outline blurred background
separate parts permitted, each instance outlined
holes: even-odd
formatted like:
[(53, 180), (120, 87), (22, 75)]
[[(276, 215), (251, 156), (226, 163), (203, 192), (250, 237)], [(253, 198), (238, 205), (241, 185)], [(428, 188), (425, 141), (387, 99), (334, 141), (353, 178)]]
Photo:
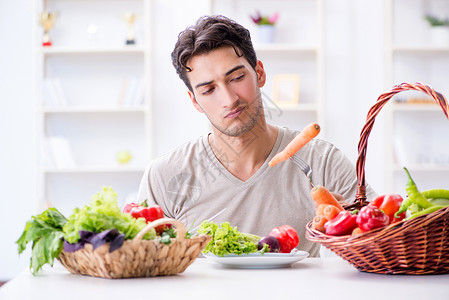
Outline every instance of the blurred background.
[[(250, 29), (257, 54), (267, 70), (267, 85), (262, 89), (267, 120), (272, 123), (300, 130), (309, 122), (319, 122), (323, 129), (318, 138), (335, 143), (355, 164), (358, 155), (357, 144), (369, 109), (380, 95), (401, 82), (424, 82), (444, 94), (449, 95), (449, 0), (229, 0), (172, 0), (18, 0), (0, 2), (0, 102), (0, 185), (1, 197), (0, 224), (3, 230), (0, 252), (0, 281), (7, 281), (29, 267), (30, 249), (19, 257), (15, 243), (29, 218), (52, 205), (68, 216), (74, 208), (84, 206), (104, 185), (112, 186), (119, 196), (120, 204), (135, 197), (143, 171), (150, 160), (210, 131), (208, 121), (191, 106), (186, 88), (173, 69), (170, 56), (179, 32), (205, 14), (224, 14)], [(366, 164), (366, 178), (379, 194), (394, 192), (405, 195), (406, 177), (401, 167), (407, 166), (420, 188), (449, 188), (449, 126), (441, 108), (425, 95), (413, 92), (397, 95), (381, 112), (370, 135)]]

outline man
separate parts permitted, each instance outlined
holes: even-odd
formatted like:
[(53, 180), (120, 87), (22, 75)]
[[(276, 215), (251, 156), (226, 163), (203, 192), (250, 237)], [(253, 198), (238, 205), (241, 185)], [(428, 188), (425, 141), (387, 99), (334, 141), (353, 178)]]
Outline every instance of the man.
[[(309, 182), (300, 169), (289, 160), (272, 167), (267, 166), (270, 159), (284, 148), (299, 132), (266, 123), (260, 89), (265, 85), (266, 76), (262, 62), (258, 61), (247, 29), (223, 16), (201, 17), (195, 25), (180, 33), (172, 55), (172, 62), (178, 74), (187, 86), (190, 99), (196, 110), (206, 115), (212, 126), (212, 133), (181, 146), (171, 153), (152, 161), (144, 175), (139, 190), (138, 201), (146, 199), (161, 206), (167, 217), (178, 219), (188, 226), (197, 225), (225, 208), (227, 209), (213, 221), (219, 223), (227, 221), (241, 231), (262, 236), (267, 235), (273, 227), (289, 224), (297, 230), (300, 240), (298, 248), (309, 252), (311, 256), (319, 256), (319, 245), (307, 241), (304, 235), (306, 223), (314, 218), (315, 205), (310, 195)], [(312, 165), (314, 183), (321, 185), (349, 200), (354, 199), (357, 186), (355, 168), (341, 152), (328, 142), (315, 139), (301, 149), (297, 154)], [(375, 195), (368, 186), (368, 196)]]

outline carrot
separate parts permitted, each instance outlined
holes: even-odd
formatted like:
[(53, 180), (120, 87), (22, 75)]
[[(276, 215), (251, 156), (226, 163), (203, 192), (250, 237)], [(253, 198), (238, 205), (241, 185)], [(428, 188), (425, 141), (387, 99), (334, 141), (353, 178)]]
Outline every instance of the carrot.
[(317, 136), (320, 131), (320, 127), (317, 123), (312, 123), (308, 125), (286, 146), (284, 150), (276, 154), (269, 162), (269, 166), (272, 167), (281, 162), (286, 160), (292, 156), (305, 145), (315, 137)]
[(329, 204), (319, 204), (321, 205), (317, 205), (315, 212), (315, 215), (323, 215), (323, 212), (326, 207)]
[(356, 227), (352, 232), (351, 236), (352, 235), (353, 236), (358, 235), (363, 233), (363, 231), (358, 227)]
[(326, 205), (324, 209), (322, 214), (326, 219), (330, 220), (334, 218), (341, 210), (337, 207), (335, 205), (329, 204), (327, 205)]
[(320, 215), (316, 215), (312, 221), (312, 227), (315, 229), (324, 233), (325, 231), (324, 225), (328, 220), (324, 217)]
[(311, 195), (313, 199), (317, 205), (324, 204), (331, 204), (337, 207), (341, 211), (345, 209), (342, 206), (338, 201), (324, 186), (317, 185), (311, 189)]

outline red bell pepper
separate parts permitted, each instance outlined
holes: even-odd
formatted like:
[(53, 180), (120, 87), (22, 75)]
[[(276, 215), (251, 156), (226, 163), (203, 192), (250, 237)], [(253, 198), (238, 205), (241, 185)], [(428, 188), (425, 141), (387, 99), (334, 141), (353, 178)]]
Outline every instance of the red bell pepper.
[(295, 229), (289, 225), (285, 225), (277, 227), (276, 227), (271, 230), (269, 234), (269, 235), (273, 236), (277, 238), (280, 244), (280, 252), (283, 253), (290, 253), (299, 243), (299, 238), (297, 233)]
[(343, 210), (332, 219), (328, 221), (324, 224), (326, 235), (338, 236), (351, 234), (352, 232), (357, 226), (356, 220), (357, 216), (356, 214), (353, 214), (349, 211)]
[[(127, 203), (123, 209), (123, 213), (129, 213), (135, 218), (144, 218), (146, 221), (148, 223), (153, 221), (165, 217), (162, 208), (158, 205), (151, 206), (149, 207), (146, 200), (140, 204), (134, 203)], [(154, 228), (158, 234), (162, 233), (166, 225), (161, 225)]]
[(385, 195), (378, 196), (378, 197), (371, 201), (369, 205), (374, 206), (378, 208), (382, 211), (389, 217), (389, 221), (390, 223), (394, 223), (400, 221), (405, 218), (405, 212), (398, 215), (400, 216), (396, 217), (395, 218), (395, 214), (399, 209), (403, 201), (403, 199), (401, 195), (397, 194), (387, 194)]
[(357, 216), (356, 222), (360, 229), (364, 231), (364, 232), (372, 230), (378, 228), (386, 226), (390, 223), (389, 217), (385, 213), (375, 206), (371, 205), (367, 205), (369, 206), (362, 207), (359, 212)]

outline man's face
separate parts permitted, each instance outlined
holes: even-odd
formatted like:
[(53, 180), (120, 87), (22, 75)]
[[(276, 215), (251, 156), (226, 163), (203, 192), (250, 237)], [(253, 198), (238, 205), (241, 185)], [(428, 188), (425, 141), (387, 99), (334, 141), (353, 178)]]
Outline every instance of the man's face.
[(246, 59), (237, 55), (232, 47), (221, 47), (206, 54), (195, 56), (188, 61), (187, 66), (193, 71), (186, 73), (193, 89), (193, 93), (189, 91), (189, 95), (196, 109), (201, 112), (206, 114), (212, 125), (221, 132), (229, 136), (239, 136), (251, 130), (257, 123), (263, 112), (260, 88), (265, 84), (265, 73), (262, 65), (259, 61), (255, 72)]

